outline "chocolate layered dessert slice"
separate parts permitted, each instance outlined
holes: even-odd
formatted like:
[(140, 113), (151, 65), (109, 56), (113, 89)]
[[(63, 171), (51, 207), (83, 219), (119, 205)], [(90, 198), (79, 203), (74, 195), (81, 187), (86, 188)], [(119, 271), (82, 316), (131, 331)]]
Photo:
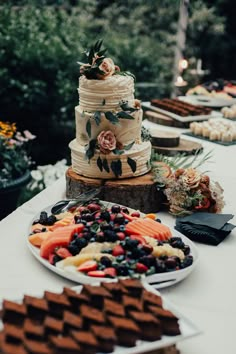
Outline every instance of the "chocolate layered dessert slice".
[(149, 313), (132, 311), (130, 313), (129, 311), (129, 316), (133, 319), (140, 329), (141, 337), (141, 339), (149, 341), (153, 341), (158, 340), (161, 338), (162, 333), (161, 326), (161, 322), (151, 314)]
[(3, 300), (2, 307), (2, 320), (4, 324), (5, 322), (14, 324), (18, 325), (22, 325), (27, 313), (25, 304), (21, 304), (7, 300)]
[(55, 335), (63, 333), (64, 324), (62, 320), (60, 319), (55, 318), (50, 316), (47, 316), (45, 319), (44, 324), (45, 336), (47, 337), (50, 335)]
[(43, 341), (44, 341), (45, 337), (45, 335), (44, 326), (38, 322), (36, 322), (29, 318), (26, 318), (24, 322), (23, 328), (25, 335), (26, 338), (34, 340)]
[(92, 307), (86, 305), (82, 305), (80, 309), (80, 313), (83, 319), (83, 326), (86, 331), (91, 325), (104, 325), (106, 321), (104, 314), (102, 311)]
[(46, 300), (42, 298), (37, 298), (32, 296), (26, 295), (25, 294), (23, 301), (27, 309), (27, 316), (32, 319), (40, 322), (44, 322), (43, 321), (45, 317), (48, 313), (49, 307), (48, 309), (48, 304)]
[(59, 294), (47, 291), (45, 291), (44, 294), (44, 298), (47, 300), (49, 309), (49, 314), (58, 318), (62, 318), (63, 314), (63, 311), (66, 310), (72, 309), (71, 304), (65, 294)]
[(112, 297), (109, 291), (104, 288), (105, 287), (99, 286), (93, 286), (88, 284), (84, 284), (81, 293), (81, 295), (84, 295), (88, 297), (91, 304), (93, 304), (94, 307), (101, 309), (103, 308), (104, 299), (106, 298), (110, 298)]
[[(26, 347), (27, 353), (34, 354), (53, 354), (55, 353), (51, 348), (48, 343), (44, 342), (35, 341), (27, 339), (25, 339), (24, 344), (25, 349)], [(14, 353), (17, 354), (18, 354), (18, 352)]]
[(123, 305), (113, 300), (108, 299), (104, 299), (104, 311), (106, 314), (107, 315), (112, 315), (121, 317), (125, 317), (125, 310)]
[(83, 328), (83, 320), (81, 316), (77, 314), (75, 314), (69, 311), (64, 311), (63, 318), (63, 325), (64, 323), (63, 332), (65, 333), (69, 333), (69, 331), (73, 329), (77, 329), (78, 330)]
[(135, 324), (133, 320), (127, 318), (123, 318), (112, 316), (108, 316), (109, 320), (115, 331), (118, 340), (118, 344), (122, 346), (130, 347), (135, 346), (136, 341), (141, 337), (141, 335), (139, 327)]
[(97, 326), (93, 325), (95, 326), (91, 326), (91, 329), (96, 338), (98, 342), (98, 346), (99, 352), (108, 353), (109, 353), (113, 352), (114, 348), (114, 347), (117, 343), (117, 338), (115, 332), (116, 331), (112, 328), (107, 326)]
[(72, 289), (64, 286), (63, 293), (67, 297), (73, 308), (73, 311), (77, 311), (82, 304), (88, 304), (89, 302), (89, 298), (84, 294), (78, 293)]
[(131, 296), (124, 295), (122, 298), (122, 303), (125, 309), (126, 313), (128, 313), (130, 311), (143, 311), (143, 304), (141, 299), (135, 298)]
[(0, 332), (0, 352), (6, 354), (26, 354), (28, 353), (22, 344), (14, 343), (7, 342), (5, 336), (3, 332)]
[(126, 294), (128, 290), (128, 294), (131, 296), (133, 296), (139, 298), (141, 295), (143, 290), (143, 286), (141, 282), (139, 280), (135, 279), (120, 279), (120, 281), (119, 281), (122, 287), (123, 293)]
[(163, 304), (161, 296), (158, 295), (144, 289), (142, 294), (142, 298), (145, 311), (146, 310), (148, 310), (148, 306), (151, 305), (155, 306), (162, 307)]
[(163, 334), (173, 336), (181, 334), (180, 327), (179, 328), (178, 318), (170, 311), (163, 308), (153, 306), (149, 306), (149, 309), (152, 314), (158, 319), (162, 322), (161, 323)]
[[(122, 287), (120, 283), (118, 282), (112, 282), (110, 283), (106, 282), (102, 282), (101, 285), (103, 287), (109, 292), (110, 292), (114, 300), (118, 302), (121, 301), (123, 292), (122, 291)], [(128, 294), (128, 291), (127, 292)]]
[(88, 331), (76, 331), (72, 330), (71, 333), (72, 338), (78, 343), (81, 349), (81, 353), (85, 354), (94, 354), (98, 352), (99, 344), (95, 336), (92, 332)]
[(72, 338), (68, 336), (50, 336), (49, 339), (51, 345), (53, 349), (53, 353), (62, 354), (81, 354), (83, 353), (78, 343)]
[(23, 328), (9, 323), (5, 323), (4, 325), (4, 329), (3, 333), (5, 337), (5, 341), (10, 343), (17, 344), (22, 343), (24, 339), (24, 333)]

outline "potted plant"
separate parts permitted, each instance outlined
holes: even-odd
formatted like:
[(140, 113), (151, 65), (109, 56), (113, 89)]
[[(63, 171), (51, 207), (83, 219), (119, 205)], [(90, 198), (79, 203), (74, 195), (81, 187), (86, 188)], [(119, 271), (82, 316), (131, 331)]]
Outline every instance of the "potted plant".
[(22, 133), (17, 130), (15, 123), (9, 123), (0, 121), (0, 201), (1, 199), (0, 208), (0, 219), (6, 216), (16, 208), (18, 198), (22, 189), (29, 181), (31, 177), (30, 172), (30, 167), (32, 163), (29, 153), (29, 149), (30, 141), (36, 137), (26, 130)]

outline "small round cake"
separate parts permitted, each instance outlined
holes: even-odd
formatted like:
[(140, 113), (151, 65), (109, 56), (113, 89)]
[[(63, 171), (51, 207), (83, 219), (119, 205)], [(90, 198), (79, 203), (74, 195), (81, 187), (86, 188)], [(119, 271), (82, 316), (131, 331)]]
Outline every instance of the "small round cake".
[(86, 177), (106, 179), (117, 178), (123, 178), (139, 176), (147, 173), (150, 169), (151, 143), (148, 141), (142, 141), (141, 136), (141, 131), (143, 112), (139, 101), (134, 98), (134, 78), (130, 73), (120, 72), (118, 67), (114, 65), (113, 60), (100, 55), (100, 49), (96, 47), (97, 51), (93, 48), (93, 57), (88, 55), (89, 63), (82, 65), (80, 69), (81, 75), (79, 79), (79, 105), (75, 107), (76, 131), (76, 137), (69, 145), (71, 150), (72, 168), (75, 172)]

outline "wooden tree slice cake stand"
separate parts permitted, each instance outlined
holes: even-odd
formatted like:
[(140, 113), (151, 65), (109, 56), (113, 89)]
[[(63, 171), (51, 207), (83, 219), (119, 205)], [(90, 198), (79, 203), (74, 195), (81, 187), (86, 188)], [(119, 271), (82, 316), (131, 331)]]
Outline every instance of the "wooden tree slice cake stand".
[(101, 191), (98, 196), (102, 200), (128, 206), (128, 207), (139, 210), (145, 213), (155, 212), (159, 211), (164, 201), (164, 196), (162, 191), (158, 190), (156, 185), (153, 180), (153, 174), (150, 172), (142, 176), (132, 178), (108, 180), (84, 177), (75, 173), (70, 166), (66, 173), (66, 194), (67, 198), (76, 198), (82, 193), (90, 190), (94, 188), (101, 188)]

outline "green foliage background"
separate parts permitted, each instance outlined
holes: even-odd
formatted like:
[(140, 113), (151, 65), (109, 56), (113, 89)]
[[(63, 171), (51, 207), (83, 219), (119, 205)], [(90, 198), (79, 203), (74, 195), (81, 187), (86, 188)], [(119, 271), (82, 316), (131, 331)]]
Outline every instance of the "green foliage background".
[[(170, 95), (171, 91), (175, 38), (177, 26), (179, 1), (175, 0), (157, 0), (153, 1), (139, 0), (87, 0), (27, 1), (20, 0), (16, 1), (0, 1), (0, 119), (17, 123), (19, 128), (31, 130), (37, 137), (33, 147), (33, 159), (40, 164), (52, 163), (69, 155), (68, 143), (75, 136), (74, 115), (74, 106), (78, 104), (78, 95), (77, 91), (79, 68), (76, 62), (82, 59), (82, 52), (99, 38), (103, 38), (109, 54), (121, 69), (131, 71), (136, 75), (137, 83), (144, 82), (154, 83), (150, 89), (144, 88), (137, 85), (136, 96), (144, 100), (153, 97), (161, 97)], [(214, 76), (218, 74), (227, 78), (229, 74), (222, 62), (232, 61), (231, 47), (235, 49), (235, 41), (233, 36), (229, 38), (227, 32), (233, 33), (234, 28), (224, 15), (230, 1), (192, 0), (190, 10), (190, 18), (187, 36), (186, 57), (191, 58), (201, 57)], [(235, 68), (231, 73), (235, 74)]]

